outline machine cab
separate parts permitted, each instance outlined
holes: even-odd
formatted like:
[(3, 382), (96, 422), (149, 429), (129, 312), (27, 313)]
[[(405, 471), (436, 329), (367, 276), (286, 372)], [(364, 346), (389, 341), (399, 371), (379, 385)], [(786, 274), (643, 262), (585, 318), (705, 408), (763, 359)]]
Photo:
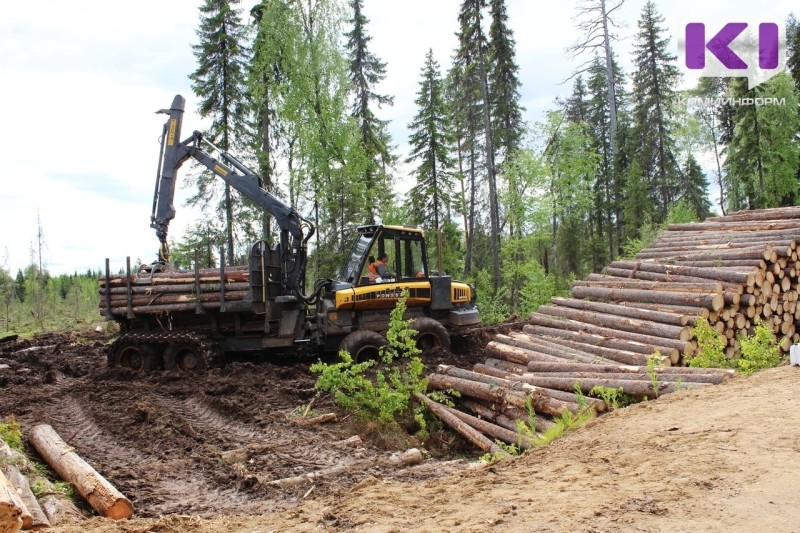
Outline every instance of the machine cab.
[[(429, 279), (424, 232), (420, 229), (394, 226), (371, 225), (357, 228), (359, 235), (345, 264), (339, 280), (358, 287), (407, 281), (420, 281)], [(377, 260), (385, 254), (389, 255), (386, 267), (389, 275), (371, 279), (369, 270), (370, 258)]]

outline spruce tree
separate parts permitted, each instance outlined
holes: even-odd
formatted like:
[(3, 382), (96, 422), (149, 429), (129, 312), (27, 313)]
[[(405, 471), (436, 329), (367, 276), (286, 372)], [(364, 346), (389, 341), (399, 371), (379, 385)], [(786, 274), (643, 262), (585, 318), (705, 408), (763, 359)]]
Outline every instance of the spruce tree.
[(638, 24), (639, 29), (635, 41), (633, 85), (632, 93), (635, 147), (633, 155), (649, 186), (651, 200), (655, 205), (655, 223), (665, 219), (670, 205), (675, 199), (679, 182), (679, 170), (675, 152), (673, 110), (679, 73), (675, 64), (676, 56), (669, 54), (669, 38), (663, 25), (664, 19), (657, 11), (654, 3), (650, 0), (644, 6)]
[(686, 159), (682, 172), (682, 186), (677, 197), (677, 201), (682, 201), (691, 206), (696, 216), (699, 220), (703, 220), (710, 215), (711, 204), (708, 198), (708, 182), (705, 173), (691, 151)]
[(433, 51), (429, 49), (421, 75), (419, 89), (415, 103), (418, 110), (409, 128), (412, 132), (409, 138), (411, 154), (406, 163), (416, 163), (416, 186), (410, 190), (411, 211), (416, 223), (435, 231), (447, 216), (452, 190), (452, 176), (454, 161), (451, 155), (452, 149), (452, 137), (444, 100), (444, 83), (441, 76), (439, 64), (433, 57)]
[(386, 77), (386, 64), (378, 59), (368, 48), (371, 37), (367, 34), (366, 27), (369, 21), (363, 14), (363, 0), (351, 0), (350, 5), (354, 17), (349, 21), (353, 29), (344, 35), (348, 38), (347, 47), (349, 54), (349, 77), (352, 83), (353, 99), (351, 114), (358, 123), (361, 145), (367, 159), (364, 177), (366, 214), (368, 223), (375, 224), (376, 207), (385, 203), (389, 187), (386, 169), (392, 165), (393, 158), (390, 152), (390, 135), (387, 127), (388, 121), (378, 119), (371, 106), (376, 104), (378, 108), (384, 105), (393, 105), (393, 97), (375, 93), (375, 86)]
[(458, 33), (459, 45), (455, 60), (464, 73), (463, 77), (464, 85), (460, 96), (480, 106), (480, 116), (481, 128), (473, 130), (473, 133), (483, 135), (485, 174), (488, 187), (487, 200), (489, 211), (489, 229), (492, 290), (496, 293), (500, 284), (500, 220), (496, 174), (494, 157), (493, 130), (489, 97), (489, 85), (488, 81), (489, 63), (488, 43), (482, 27), (483, 15), (482, 10), (486, 5), (486, 0), (464, 0), (460, 9), (458, 18), (460, 27)]
[(503, 164), (513, 152), (519, 148), (524, 131), (519, 91), (521, 84), (518, 77), (519, 67), (516, 63), (515, 54), (515, 44), (513, 33), (508, 26), (508, 18), (506, 0), (490, 0), (489, 52), (490, 56), (489, 95), (490, 108), (493, 125), (493, 139), (495, 151), (495, 158), (498, 166)]
[(792, 76), (796, 86), (800, 91), (800, 23), (792, 12), (788, 18), (786, 24), (787, 68)]
[[(216, 146), (225, 151), (231, 150), (237, 140), (237, 135), (246, 128), (246, 112), (244, 95), (246, 51), (244, 43), (246, 29), (240, 19), (241, 10), (237, 8), (239, 0), (206, 0), (200, 8), (201, 18), (198, 30), (199, 43), (192, 46), (199, 67), (190, 75), (194, 92), (200, 99), (199, 112), (202, 117), (210, 117), (212, 121), (206, 135)], [(234, 246), (234, 193), (229, 185), (225, 184), (223, 201), (216, 210), (224, 212), (228, 258), (231, 265), (235, 263)], [(211, 173), (202, 173), (197, 179), (197, 193), (188, 200), (191, 205), (209, 206), (218, 179)]]
[(798, 113), (789, 111), (798, 109), (798, 91), (788, 73), (782, 72), (764, 83), (748, 90), (746, 78), (735, 78), (731, 83), (731, 94), (734, 100), (749, 98), (754, 100), (769, 97), (784, 101), (784, 105), (738, 105), (733, 116), (733, 133), (727, 148), (726, 169), (726, 186), (729, 192), (727, 207), (732, 210), (768, 208), (796, 204), (798, 197), (798, 154), (796, 137), (799, 129)]

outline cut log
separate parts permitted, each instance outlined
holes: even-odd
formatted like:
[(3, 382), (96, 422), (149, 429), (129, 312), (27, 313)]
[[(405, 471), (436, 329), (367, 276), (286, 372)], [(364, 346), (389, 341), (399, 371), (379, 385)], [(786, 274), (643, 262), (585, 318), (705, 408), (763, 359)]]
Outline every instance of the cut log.
[(751, 286), (755, 283), (755, 275), (751, 272), (731, 272), (724, 269), (720, 269), (700, 267), (692, 267), (676, 265), (669, 265), (650, 262), (636, 261), (615, 261), (611, 263), (610, 267), (631, 270), (684, 275)]
[[(509, 372), (487, 365), (478, 363), (474, 365), (473, 370), (474, 372), (491, 376), (512, 382), (524, 383), (521, 375)], [(569, 392), (551, 389), (541, 388), (536, 389), (541, 390), (544, 394), (552, 398), (566, 402), (575, 406), (571, 410), (576, 412), (581, 400), (575, 392)], [(595, 412), (602, 412), (606, 410), (606, 405), (602, 400), (591, 398), (584, 398), (584, 401), (595, 408)], [(587, 366), (594, 366), (579, 363), (575, 363)], [(502, 382), (497, 383), (502, 385)]]
[[(527, 350), (529, 350), (537, 354), (543, 354), (560, 359), (571, 360), (588, 363), (601, 362), (604, 360), (592, 354), (554, 344), (549, 341), (544, 341), (530, 336), (512, 332), (509, 336), (501, 335), (496, 335), (496, 341)], [(538, 360), (547, 359), (539, 357)]]
[(510, 430), (455, 409), (448, 406), (442, 405), (442, 407), (465, 423), (484, 434), (507, 443), (516, 445), (523, 449), (529, 449), (535, 446), (533, 442), (526, 436), (516, 431)]
[(690, 305), (703, 307), (711, 310), (718, 311), (724, 306), (725, 301), (722, 293), (686, 293), (630, 289), (617, 289), (598, 287), (572, 287), (572, 297), (582, 299), (592, 298), (613, 301), (637, 301), (648, 303), (680, 305), (685, 306)]
[(481, 433), (448, 411), (445, 406), (434, 401), (422, 394), (416, 392), (415, 396), (423, 405), (441, 420), (454, 429), (483, 451), (487, 453), (498, 453), (504, 455), (508, 455), (500, 446), (493, 442)]
[[(35, 469), (24, 455), (11, 448), (0, 439), (0, 462), (6, 462), (17, 466), (19, 470), (27, 474), (29, 490), (32, 482), (41, 486), (43, 490), (39, 495), (38, 505), (45, 516), (44, 521), (53, 526), (63, 525), (82, 521), (84, 517), (71, 500), (61, 493), (53, 489), (51, 482), (44, 477)], [(26, 504), (31, 513), (34, 525), (31, 527), (36, 528), (35, 524), (42, 520), (36, 513), (35, 506)]]
[(681, 353), (690, 353), (688, 342), (676, 339), (672, 339), (608, 328), (571, 320), (557, 320), (545, 315), (535, 312), (529, 314), (528, 319), (531, 324), (554, 329), (559, 329), (582, 333), (586, 333), (611, 338), (623, 339), (659, 347), (659, 351), (664, 355), (669, 354), (676, 350)]
[(487, 405), (475, 400), (466, 400), (462, 402), (464, 406), (480, 417), (507, 429), (510, 431), (517, 432), (518, 428), (516, 420), (504, 414), (495, 411)]
[(132, 503), (126, 498), (109, 482), (87, 463), (69, 446), (65, 443), (52, 427), (46, 424), (41, 424), (32, 428), (29, 435), (30, 442), (41, 456), (62, 479), (71, 483), (86, 501), (102, 516), (114, 519), (126, 519), (131, 517), (133, 513)]
[[(523, 327), (523, 332), (532, 335), (550, 337), (559, 340), (563, 339), (569, 341), (637, 353), (643, 356), (632, 361), (618, 361), (627, 364), (637, 364), (642, 365), (646, 364), (649, 356), (657, 351), (671, 359), (675, 356), (676, 361), (680, 355), (679, 350), (673, 349), (616, 338), (611, 338), (603, 336), (528, 324)], [(530, 361), (516, 361), (520, 363), (526, 364)]]
[(676, 325), (672, 325), (636, 318), (622, 317), (618, 315), (608, 315), (594, 311), (575, 309), (569, 307), (549, 305), (543, 305), (538, 308), (538, 313), (574, 320), (580, 322), (636, 333), (640, 333), (657, 337), (687, 341), (691, 339), (691, 332), (689, 327)]
[[(615, 373), (619, 372), (636, 373), (645, 373), (649, 370), (644, 366), (623, 365), (597, 365), (578, 363), (568, 363), (532, 362), (527, 365), (529, 372), (592, 372)], [(667, 374), (683, 376), (690, 381), (692, 375), (704, 375), (715, 376), (721, 382), (734, 375), (736, 371), (732, 369), (727, 369), (683, 367), (655, 367), (653, 370), (658, 374)]]
[(43, 511), (39, 503), (31, 490), (28, 480), (19, 470), (15, 465), (9, 463), (3, 466), (2, 471), (15, 488), (26, 509), (26, 513), (23, 517), (23, 529), (28, 530), (38, 530), (52, 526)]
[(577, 280), (572, 282), (571, 287), (581, 286), (586, 287), (600, 287), (622, 289), (654, 290), (672, 292), (683, 292), (714, 293), (721, 292), (724, 288), (722, 282), (709, 280), (698, 279), (703, 281), (695, 282), (686, 282), (656, 281), (639, 279), (623, 278), (601, 274), (590, 274), (585, 281)]
[(23, 523), (23, 516), (29, 514), (22, 501), (17, 493), (15, 488), (2, 472), (0, 472), (0, 528), (4, 532), (15, 533), (21, 530)]
[(591, 311), (608, 315), (613, 315), (652, 321), (677, 326), (687, 326), (690, 317), (676, 313), (659, 311), (622, 305), (570, 298), (553, 297), (550, 302), (560, 306)]
[(506, 387), (436, 373), (429, 376), (429, 386), (434, 389), (445, 390), (451, 389), (456, 390), (467, 396), (487, 401), (505, 403), (525, 410), (529, 402), (536, 413), (546, 413), (557, 417), (565, 410), (574, 410), (575, 405), (548, 397), (535, 387), (529, 387), (524, 390), (513, 390)]
[(622, 388), (624, 392), (635, 397), (655, 397), (681, 389), (688, 389), (706, 386), (709, 385), (704, 383), (679, 383), (658, 381), (654, 392), (651, 381), (639, 380), (588, 379), (579, 379), (560, 377), (549, 377), (524, 374), (523, 378), (527, 382), (537, 386), (565, 390), (574, 390), (577, 385), (587, 395), (594, 386), (599, 386), (617, 389)]
[[(549, 414), (558, 415), (565, 409), (575, 412), (579, 409), (578, 402), (575, 393), (532, 386), (522, 381), (519, 376), (509, 373), (504, 373), (498, 369), (494, 369), (485, 365), (476, 364), (475, 367), (486, 369), (489, 373), (484, 373), (477, 371), (472, 371), (448, 365), (439, 365), (437, 370), (439, 374), (506, 388), (513, 391), (520, 391), (532, 397), (539, 396), (545, 396), (546, 398), (533, 401), (533, 406), (542, 405), (540, 410)], [(502, 373), (505, 375), (497, 375)]]

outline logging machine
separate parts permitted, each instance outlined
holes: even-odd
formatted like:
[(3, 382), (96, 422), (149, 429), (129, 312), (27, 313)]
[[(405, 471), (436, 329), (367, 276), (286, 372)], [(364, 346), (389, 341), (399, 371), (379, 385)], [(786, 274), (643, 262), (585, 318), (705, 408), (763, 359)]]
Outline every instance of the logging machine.
[[(108, 259), (100, 291), (100, 305), (106, 317), (119, 323), (121, 334), (108, 348), (108, 364), (144, 372), (157, 369), (200, 371), (231, 354), (267, 355), (346, 350), (357, 360), (372, 357), (385, 345), (390, 313), (404, 290), (408, 292), (406, 318), (412, 318), (419, 347), (450, 347), (450, 332), (480, 323), (474, 286), (452, 280), (449, 275), (429, 271), (425, 235), (421, 229), (375, 224), (358, 228), (351, 251), (335, 279), (318, 279), (308, 295), (305, 290), (308, 243), (316, 230), (311, 222), (262, 187), (262, 179), (233, 156), (215, 147), (197, 131), (180, 141), (185, 99), (177, 94), (170, 108), (158, 111), (168, 116), (163, 130), (151, 221), (160, 242), (157, 262), (132, 274), (129, 260), (126, 275), (111, 276)], [(261, 240), (250, 247), (247, 265), (227, 268), (221, 252), (219, 269), (195, 269), (187, 271), (173, 268), (167, 238), (169, 225), (175, 214), (173, 201), (179, 167), (192, 157), (240, 193), (253, 201), (273, 217), (281, 233), (274, 247)], [(368, 257), (381, 257), (388, 252), (390, 276), (376, 279), (368, 274)]]

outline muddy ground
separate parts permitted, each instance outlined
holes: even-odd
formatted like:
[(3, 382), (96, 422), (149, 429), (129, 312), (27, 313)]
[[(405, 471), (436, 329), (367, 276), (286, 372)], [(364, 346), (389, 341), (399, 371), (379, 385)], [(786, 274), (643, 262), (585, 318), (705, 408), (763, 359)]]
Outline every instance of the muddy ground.
[[(451, 531), (800, 531), (800, 368), (786, 366), (699, 390), (687, 390), (607, 414), (549, 446), (500, 463), (481, 465), (466, 460), (477, 453), (449, 433), (436, 432), (425, 442), (385, 434), (350, 417), (324, 426), (305, 426), (296, 419), (298, 409), (312, 402), (313, 414), (336, 411), (329, 399), (315, 396), (307, 362), (235, 363), (196, 379), (163, 373), (144, 378), (104, 367), (103, 335), (52, 335), (0, 345), (0, 387), (0, 416), (14, 415), (25, 429), (39, 422), (49, 423), (85, 458), (135, 503), (136, 519), (119, 523), (97, 518), (60, 531)], [(454, 351), (433, 354), (439, 361), (467, 367), (481, 358), (482, 335), (455, 345)], [(425, 447), (432, 455), (421, 464), (403, 469), (391, 465), (390, 453), (412, 446)], [(322, 470), (330, 474), (296, 484), (278, 486), (269, 482)], [(364, 441), (361, 446), (342, 442), (356, 434)]]

